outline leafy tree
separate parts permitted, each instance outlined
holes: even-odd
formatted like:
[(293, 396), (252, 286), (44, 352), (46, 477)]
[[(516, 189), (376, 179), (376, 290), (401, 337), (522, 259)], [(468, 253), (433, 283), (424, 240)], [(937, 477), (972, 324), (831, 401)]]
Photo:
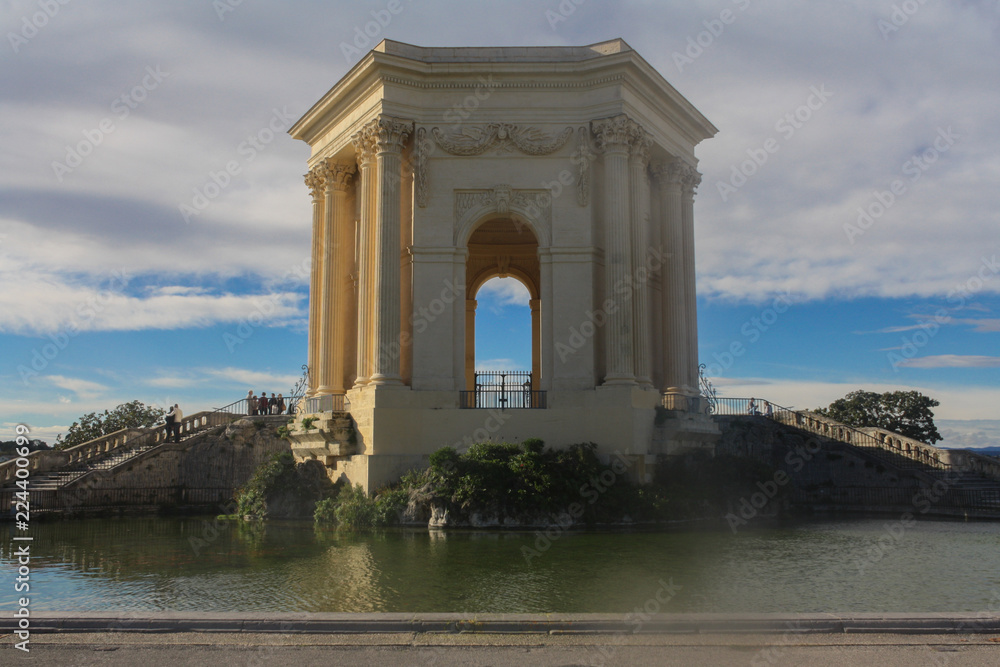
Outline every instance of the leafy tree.
[[(14, 454), (19, 446), (16, 439), (14, 440), (0, 442), (0, 455), (5, 454)], [(32, 452), (37, 450), (52, 449), (46, 442), (39, 439), (33, 439), (28, 441), (27, 448)]]
[(163, 409), (135, 400), (119, 405), (111, 411), (106, 410), (100, 414), (92, 412), (84, 415), (69, 428), (65, 438), (61, 434), (57, 436), (56, 449), (62, 449), (78, 445), (125, 428), (149, 428), (162, 419), (165, 414)]
[(833, 402), (826, 408), (818, 408), (816, 412), (848, 425), (858, 427), (877, 427), (932, 444), (943, 439), (934, 424), (932, 408), (938, 406), (939, 402), (916, 391), (896, 391), (879, 394), (858, 389)]

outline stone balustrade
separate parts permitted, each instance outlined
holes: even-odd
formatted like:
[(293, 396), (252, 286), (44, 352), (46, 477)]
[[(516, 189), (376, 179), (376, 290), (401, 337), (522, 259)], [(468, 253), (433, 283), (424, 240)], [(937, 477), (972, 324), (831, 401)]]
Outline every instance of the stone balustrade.
[[(34, 451), (27, 458), (28, 466), (18, 466), (16, 458), (0, 464), (0, 486), (12, 483), (18, 479), (16, 473), (18, 467), (26, 467), (29, 472), (28, 480), (34, 474), (54, 471), (66, 467), (83, 465), (97, 461), (113, 453), (139, 445), (148, 443), (159, 444), (168, 440), (164, 425), (150, 428), (133, 428), (123, 429), (67, 449)], [(204, 411), (182, 419), (181, 430), (182, 436), (206, 426), (215, 426), (227, 423), (233, 420), (235, 416), (225, 413)]]

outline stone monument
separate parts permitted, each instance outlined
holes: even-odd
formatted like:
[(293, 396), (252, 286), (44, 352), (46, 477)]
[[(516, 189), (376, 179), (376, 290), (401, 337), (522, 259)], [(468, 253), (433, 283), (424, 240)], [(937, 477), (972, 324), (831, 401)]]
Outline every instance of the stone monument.
[[(426, 48), (385, 40), (372, 50), (292, 127), (289, 134), (312, 147), (306, 179), (313, 205), (308, 357), (310, 412), (297, 418), (291, 437), (296, 455), (322, 458), (332, 476), (372, 489), (427, 461), (427, 455), (446, 444), (461, 447), (485, 439), (516, 441), (536, 437), (555, 447), (594, 441), (601, 455), (626, 457), (637, 480), (646, 478), (661, 456), (710, 445), (718, 433), (699, 397), (693, 201), (700, 179), (693, 148), (718, 130), (622, 39), (582, 47)], [(513, 276), (530, 292), (532, 363), (521, 373), (487, 375), (475, 372), (476, 292), (494, 276)]]

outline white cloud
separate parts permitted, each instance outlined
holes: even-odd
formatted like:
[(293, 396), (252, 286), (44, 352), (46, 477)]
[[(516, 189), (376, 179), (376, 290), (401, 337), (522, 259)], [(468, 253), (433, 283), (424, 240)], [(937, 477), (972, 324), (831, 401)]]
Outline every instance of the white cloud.
[(1000, 357), (977, 355), (961, 355), (949, 354), (947, 355), (935, 355), (910, 359), (899, 362), (899, 366), (915, 368), (985, 368), (1000, 367)]
[(481, 302), (494, 303), (500, 307), (510, 305), (528, 307), (530, 299), (530, 294), (527, 289), (518, 279), (511, 277), (505, 278), (493, 278), (485, 282), (481, 287), (475, 298)]
[(294, 375), (280, 374), (229, 367), (218, 369), (200, 369), (201, 373), (210, 378), (226, 382), (233, 386), (240, 386), (257, 391), (266, 391), (276, 393), (283, 393), (296, 384), (300, 378)]
[(103, 394), (109, 388), (104, 385), (98, 383), (77, 378), (72, 378), (59, 375), (48, 375), (44, 378), (55, 386), (73, 392), (79, 398), (85, 400), (89, 400), (97, 397)]
[(915, 390), (939, 401), (941, 405), (933, 411), (937, 418), (958, 420), (981, 419), (985, 415), (996, 415), (1000, 399), (1000, 387), (984, 385), (976, 386), (934, 386), (889, 384), (863, 381), (851, 382), (830, 382), (793, 380), (774, 378), (711, 378), (712, 383), (716, 386), (721, 397), (741, 398), (754, 397), (768, 400), (778, 405), (799, 410), (808, 410), (826, 406), (850, 392), (861, 389), (878, 393)]

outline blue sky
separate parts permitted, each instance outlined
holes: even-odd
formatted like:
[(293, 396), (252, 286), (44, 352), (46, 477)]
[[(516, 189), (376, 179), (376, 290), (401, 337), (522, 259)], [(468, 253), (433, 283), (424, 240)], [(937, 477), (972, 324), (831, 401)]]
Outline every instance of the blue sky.
[[(857, 2), (794, 3), (736, 0), (673, 3), (642, 1), (406, 2), (386, 21), (388, 2), (266, 2), (68, 3), (47, 15), (37, 1), (1, 1), (0, 156), (0, 440), (22, 422), (50, 441), (81, 414), (134, 399), (162, 405), (179, 401), (188, 411), (216, 407), (258, 390), (288, 392), (305, 362), (310, 200), (302, 180), (309, 148), (283, 132), (382, 37), (427, 46), (589, 44), (621, 36), (721, 130), (696, 150), (704, 176), (696, 202), (700, 356), (723, 396), (755, 395), (798, 408), (824, 405), (852, 390), (917, 389), (942, 401), (937, 413), (948, 445), (1000, 445), (1000, 187), (1000, 86), (1000, 2), (921, 3)], [(528, 366), (528, 316), (524, 291), (498, 280), (480, 291), (477, 323), (479, 364)], [(227, 162), (236, 162), (237, 176), (222, 178)]]

